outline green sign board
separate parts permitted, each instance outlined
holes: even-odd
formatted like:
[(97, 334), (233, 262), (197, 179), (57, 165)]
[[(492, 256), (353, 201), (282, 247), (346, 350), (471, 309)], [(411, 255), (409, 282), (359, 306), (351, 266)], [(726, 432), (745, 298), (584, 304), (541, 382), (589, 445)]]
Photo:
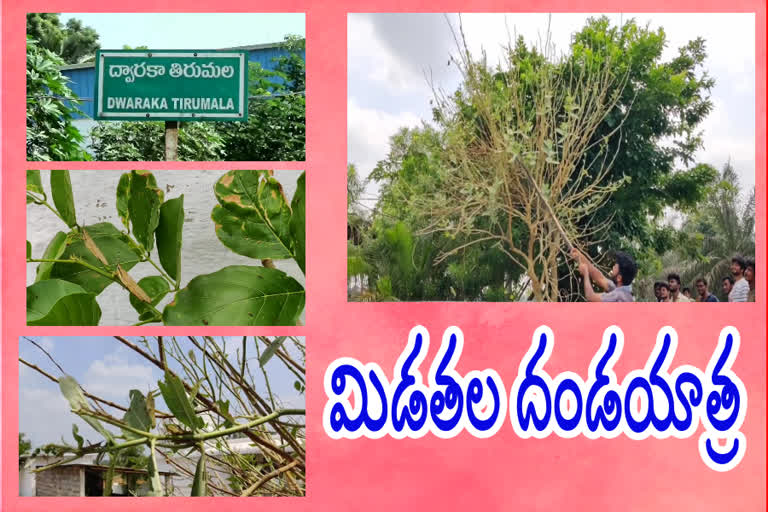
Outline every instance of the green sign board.
[(248, 72), (246, 51), (188, 50), (100, 50), (96, 54), (95, 117), (100, 120), (116, 120), (247, 121)]

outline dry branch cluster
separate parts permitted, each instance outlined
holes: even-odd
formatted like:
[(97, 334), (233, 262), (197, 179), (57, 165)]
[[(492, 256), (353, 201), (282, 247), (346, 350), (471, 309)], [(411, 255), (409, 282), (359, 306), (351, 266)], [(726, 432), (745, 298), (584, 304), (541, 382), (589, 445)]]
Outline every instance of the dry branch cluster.
[[(587, 240), (598, 240), (605, 223), (594, 225), (589, 216), (606, 202), (621, 182), (607, 182), (606, 177), (617, 152), (607, 150), (609, 138), (621, 136), (621, 125), (628, 112), (623, 112), (613, 131), (605, 137), (594, 137), (598, 127), (617, 106), (629, 74), (616, 76), (610, 57), (586, 49), (576, 58), (556, 58), (553, 46), (547, 41), (533, 58), (519, 59), (511, 44), (505, 49), (506, 61), (495, 68), (489, 67), (485, 55), (477, 61), (469, 54), (462, 30), (456, 38), (460, 58), (453, 60), (463, 75), (462, 89), (453, 96), (434, 89), (436, 118), (445, 126), (444, 156), (437, 190), (432, 196), (419, 199), (418, 209), (429, 219), (421, 234), (439, 231), (467, 237), (470, 241), (440, 256), (444, 258), (474, 243), (492, 241), (525, 273), (535, 300), (558, 301), (558, 258), (570, 244), (583, 248)], [(599, 149), (597, 157), (585, 162), (585, 155), (593, 148)], [(558, 228), (558, 220), (566, 236)]]
[[(118, 441), (118, 436), (106, 431), (105, 442), (85, 443), (80, 439), (77, 446), (58, 445), (59, 454), (73, 453), (50, 467), (74, 460), (90, 453), (113, 455), (126, 447), (151, 442), (152, 451), (148, 469), (151, 477), (155, 451), (180, 475), (185, 475), (196, 482), (200, 474), (200, 458), (208, 459), (202, 494), (196, 494), (193, 483), (193, 495), (240, 495), (301, 496), (305, 495), (305, 435), (304, 410), (287, 408), (273, 392), (266, 362), (280, 362), (293, 377), (296, 390), (303, 394), (305, 385), (304, 350), (303, 340), (291, 337), (243, 337), (236, 347), (211, 337), (187, 337), (183, 340), (172, 337), (143, 338), (135, 342), (116, 335), (115, 340), (166, 373), (165, 386), (172, 380), (180, 382), (186, 396), (193, 409), (188, 415), (200, 419), (201, 429), (190, 429), (178, 411), (156, 410), (153, 397), (161, 394), (155, 390), (148, 390), (146, 400), (155, 433), (150, 428), (136, 429), (130, 417), (135, 408), (135, 393), (131, 392), (131, 403), (128, 407), (81, 390), (82, 406), (72, 411), (93, 426), (92, 421), (120, 427), (127, 442)], [(60, 385), (73, 379), (65, 375), (58, 378), (20, 357), (20, 362)], [(46, 352), (62, 374), (65, 370)], [(163, 388), (166, 405), (171, 408)]]

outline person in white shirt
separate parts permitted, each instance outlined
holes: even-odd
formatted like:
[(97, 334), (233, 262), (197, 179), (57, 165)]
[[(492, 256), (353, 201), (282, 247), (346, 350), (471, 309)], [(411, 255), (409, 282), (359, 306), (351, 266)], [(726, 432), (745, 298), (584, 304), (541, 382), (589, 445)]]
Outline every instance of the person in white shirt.
[(748, 282), (744, 278), (743, 274), (747, 267), (746, 261), (740, 256), (734, 256), (731, 261), (731, 271), (734, 282), (727, 299), (730, 302), (745, 302), (747, 301), (750, 289)]

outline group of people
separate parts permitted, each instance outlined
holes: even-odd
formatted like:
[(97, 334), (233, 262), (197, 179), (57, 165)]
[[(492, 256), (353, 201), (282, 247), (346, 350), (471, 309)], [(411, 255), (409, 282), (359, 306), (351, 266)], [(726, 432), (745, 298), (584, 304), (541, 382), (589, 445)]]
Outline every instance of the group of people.
[[(616, 252), (614, 256), (614, 264), (608, 276), (604, 275), (576, 249), (572, 249), (570, 256), (576, 260), (584, 282), (584, 292), (587, 300), (593, 302), (633, 302), (632, 283), (637, 273), (637, 265), (633, 258), (625, 252)], [(729, 302), (755, 302), (755, 260), (747, 260), (739, 256), (734, 256), (731, 260), (730, 270), (731, 274), (722, 278), (722, 291)], [(658, 302), (719, 302), (718, 298), (710, 292), (708, 282), (703, 276), (695, 280), (695, 296), (688, 287), (682, 287), (681, 279), (678, 273), (670, 273), (665, 281), (657, 281), (654, 285), (654, 294)], [(593, 283), (603, 290), (603, 293), (595, 292)]]

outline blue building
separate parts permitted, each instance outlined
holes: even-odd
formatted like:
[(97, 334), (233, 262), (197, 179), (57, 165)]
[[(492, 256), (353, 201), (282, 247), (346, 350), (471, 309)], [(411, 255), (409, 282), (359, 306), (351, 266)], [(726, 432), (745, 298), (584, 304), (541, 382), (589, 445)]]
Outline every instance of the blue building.
[[(88, 120), (94, 116), (94, 104), (93, 99), (95, 83), (95, 65), (92, 61), (87, 63), (68, 65), (61, 68), (62, 74), (71, 80), (70, 87), (75, 94), (80, 98), (82, 102), (79, 108), (87, 116), (76, 115), (74, 119)], [(275, 70), (275, 58), (289, 55), (289, 52), (284, 49), (282, 43), (268, 43), (262, 44), (229, 48), (223, 50), (247, 50), (249, 55), (249, 62), (259, 63), (264, 70)], [(77, 123), (79, 130), (85, 128), (85, 132), (90, 132), (91, 123), (81, 123)], [(305, 57), (304, 51), (301, 57)]]

